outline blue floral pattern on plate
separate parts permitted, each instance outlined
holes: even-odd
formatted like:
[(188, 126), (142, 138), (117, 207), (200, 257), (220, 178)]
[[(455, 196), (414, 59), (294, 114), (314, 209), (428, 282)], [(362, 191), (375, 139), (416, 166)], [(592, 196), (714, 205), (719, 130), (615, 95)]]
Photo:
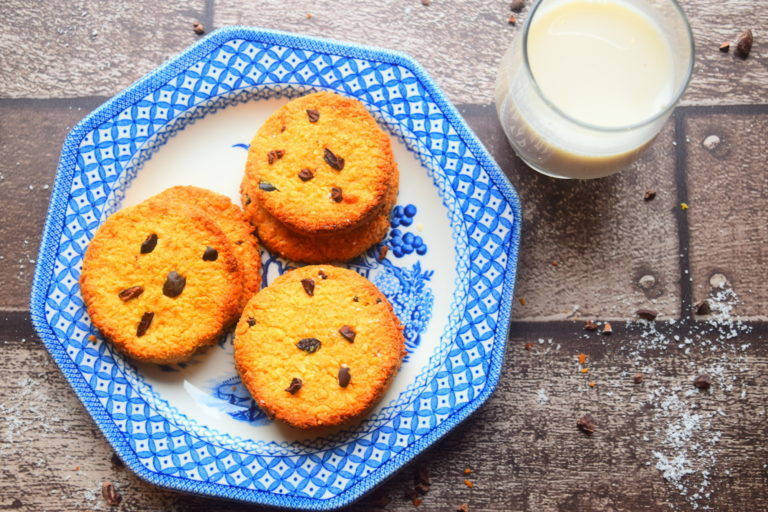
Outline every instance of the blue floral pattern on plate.
[[(39, 256), (31, 302), (32, 318), (40, 337), (90, 414), (123, 460), (143, 478), (158, 485), (191, 492), (294, 509), (320, 510), (341, 507), (361, 496), (436, 441), (483, 403), (496, 385), (501, 370), (513, 290), (520, 229), (520, 207), (513, 188), (449, 102), (417, 63), (400, 54), (269, 31), (235, 27), (215, 32), (97, 109), (72, 130), (64, 145)], [(369, 107), (379, 122), (415, 154), (442, 201), (455, 246), (455, 254), (432, 254), (419, 234), (407, 203), (396, 212), (389, 242), (392, 257), (379, 262), (373, 250), (349, 265), (373, 280), (387, 293), (405, 324), (409, 351), (422, 348), (425, 327), (437, 321), (442, 333), (407, 389), (356, 427), (311, 439), (283, 442), (241, 438), (191, 419), (157, 392), (138, 367), (125, 360), (103, 341), (90, 342), (93, 332), (77, 286), (83, 253), (97, 226), (119, 207), (133, 180), (157, 150), (193, 122), (230, 105), (282, 96), (293, 97), (316, 89), (328, 89), (356, 97)], [(256, 424), (264, 421), (232, 376), (195, 391), (211, 404)], [(436, 265), (450, 264), (455, 279), (450, 285), (450, 310), (437, 317), (433, 308)], [(265, 275), (285, 272), (289, 264), (273, 258), (265, 266)], [(176, 371), (195, 371), (195, 360)], [(227, 340), (216, 350), (226, 350)]]

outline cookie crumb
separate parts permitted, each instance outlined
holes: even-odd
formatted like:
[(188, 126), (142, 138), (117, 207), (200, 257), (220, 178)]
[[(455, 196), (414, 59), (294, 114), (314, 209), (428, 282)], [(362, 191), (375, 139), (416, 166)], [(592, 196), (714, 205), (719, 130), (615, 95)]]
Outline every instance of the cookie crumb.
[(525, 6), (525, 1), (523, 0), (513, 0), (510, 5), (510, 10), (514, 12), (518, 12), (522, 11)]
[(644, 320), (653, 321), (657, 318), (658, 312), (654, 310), (646, 309), (639, 309), (636, 311), (636, 315)]
[(584, 325), (584, 329), (590, 331), (595, 331), (598, 329), (598, 325), (593, 321), (591, 320), (587, 320)]
[(743, 59), (745, 59), (749, 56), (753, 42), (753, 35), (751, 29), (748, 29), (741, 33), (737, 41), (735, 53), (738, 56)]
[(509, 25), (515, 25), (517, 20), (515, 16), (514, 15), (510, 15), (507, 21)]
[(594, 419), (591, 414), (587, 413), (577, 420), (576, 424), (579, 429), (586, 434), (590, 435), (595, 432), (595, 424)]
[(107, 505), (111, 507), (115, 507), (119, 505), (122, 501), (122, 497), (115, 488), (111, 482), (107, 481), (102, 484), (102, 495)]
[(727, 42), (724, 42), (719, 46), (719, 50), (722, 52), (726, 53), (729, 52), (730, 46), (730, 42), (726, 41)]
[(609, 335), (613, 332), (611, 324), (609, 322), (605, 322), (602, 328), (601, 333), (605, 335)]
[(633, 382), (636, 384), (640, 384), (644, 382), (645, 377), (643, 373), (638, 373), (633, 376)]
[(472, 469), (470, 467), (466, 467), (463, 471), (463, 474), (466, 475), (470, 474), (472, 473)]
[(464, 503), (456, 507), (456, 512), (469, 512), (469, 509), (468, 504)]
[(465, 479), (464, 482), (464, 483), (467, 487), (472, 488), (474, 487), (474, 482), (470, 481), (472, 480)]
[(192, 23), (192, 28), (195, 34), (200, 35), (206, 34), (205, 33), (205, 29), (203, 24), (198, 21), (196, 21)]
[(651, 189), (646, 191), (643, 197), (644, 201), (650, 201), (654, 199), (656, 197), (657, 193), (656, 191)]
[(709, 302), (706, 298), (695, 305), (695, 315), (707, 315), (711, 313), (711, 307)]
[(696, 377), (693, 382), (693, 385), (697, 388), (701, 390), (709, 390), (712, 384), (711, 376), (703, 374)]
[(589, 356), (587, 354), (581, 353), (577, 355), (577, 357), (579, 364), (585, 364)]

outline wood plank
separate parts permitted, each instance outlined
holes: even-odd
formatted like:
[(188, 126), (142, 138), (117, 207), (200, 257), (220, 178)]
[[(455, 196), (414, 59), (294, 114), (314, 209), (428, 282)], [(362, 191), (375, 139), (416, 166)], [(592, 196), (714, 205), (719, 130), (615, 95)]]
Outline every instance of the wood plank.
[(104, 98), (95, 97), (72, 100), (0, 100), (0, 187), (0, 196), (2, 203), (0, 210), (0, 274), (3, 292), (0, 296), (0, 309), (28, 309), (29, 292), (52, 187), (57, 168), (61, 147), (68, 132), (76, 123), (102, 102)]
[[(768, 507), (768, 487), (764, 466), (768, 451), (764, 441), (768, 432), (768, 363), (767, 324), (754, 324), (752, 332), (727, 341), (711, 335), (701, 336), (687, 353), (674, 342), (674, 334), (691, 332), (692, 326), (659, 324), (657, 336), (646, 326), (617, 324), (614, 336), (584, 335), (579, 322), (520, 323), (512, 325), (504, 372), (495, 394), (477, 413), (381, 488), (392, 500), (385, 510), (404, 511), (415, 509), (403, 494), (411, 487), (415, 465), (428, 465), (434, 482), (418, 511), (450, 510), (466, 501), (472, 510), (494, 511), (589, 510), (654, 511), (669, 504), (680, 510), (706, 505), (715, 510), (756, 510)], [(257, 508), (162, 490), (139, 480), (129, 470), (117, 468), (110, 462), (111, 450), (39, 343), (29, 340), (23, 343), (3, 338), (1, 345), (7, 355), (0, 363), (4, 384), (0, 390), (0, 408), (7, 420), (0, 424), (0, 455), (4, 461), (0, 483), (0, 505), (26, 510), (108, 510), (98, 492), (104, 479), (114, 482), (125, 499), (120, 511), (200, 510), (243, 511)], [(665, 481), (657, 463), (680, 455), (680, 468), (692, 471), (676, 481), (682, 490)], [(575, 420), (589, 411), (598, 425), (591, 437), (576, 430)], [(713, 388), (705, 393), (692, 387), (692, 379), (703, 371), (713, 375)], [(348, 510), (373, 510), (370, 496)], [(588, 354), (586, 375), (580, 372), (577, 354)], [(634, 384), (631, 377), (640, 370), (646, 373), (645, 383)], [(463, 484), (466, 478), (476, 484), (471, 490)], [(465, 467), (474, 469), (468, 477), (462, 473)]]
[[(766, 280), (768, 261), (768, 175), (765, 164), (768, 136), (768, 107), (744, 109), (738, 112), (702, 109), (684, 117), (688, 141), (686, 145), (688, 178), (687, 183), (690, 207), (688, 214), (691, 231), (690, 253), (694, 301), (701, 301), (712, 294), (725, 293), (725, 289), (732, 289), (738, 298), (734, 311), (745, 317), (768, 319), (768, 280)], [(718, 288), (719, 281), (725, 279), (728, 283), (723, 289)]]
[(100, 95), (113, 95), (199, 39), (192, 29), (193, 20), (201, 20), (210, 27), (205, 0), (188, 0), (173, 2), (133, 2), (124, 0), (108, 2), (89, 0), (78, 2), (50, 2), (30, 3), (23, 0), (4, 0), (0, 5), (0, 25), (3, 35), (0, 39), (0, 97), (9, 98), (74, 97)]

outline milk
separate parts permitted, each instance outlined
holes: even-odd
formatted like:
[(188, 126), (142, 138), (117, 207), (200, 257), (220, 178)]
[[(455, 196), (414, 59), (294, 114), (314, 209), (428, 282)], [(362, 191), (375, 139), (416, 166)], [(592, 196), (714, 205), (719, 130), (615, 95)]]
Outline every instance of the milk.
[(502, 62), (496, 89), (497, 110), (507, 135), (520, 156), (533, 167), (547, 174), (562, 177), (591, 178), (610, 174), (631, 163), (656, 135), (688, 80), (692, 58), (692, 45), (688, 56), (675, 51), (667, 29), (661, 26), (663, 18), (643, 8), (643, 3), (629, 0), (544, 0), (535, 9), (524, 33), (519, 34)]

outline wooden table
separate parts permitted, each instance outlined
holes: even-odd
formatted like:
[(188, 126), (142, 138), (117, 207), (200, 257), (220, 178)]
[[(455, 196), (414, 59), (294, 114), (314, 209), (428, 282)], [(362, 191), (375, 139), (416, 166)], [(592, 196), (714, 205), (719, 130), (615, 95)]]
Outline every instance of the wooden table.
[[(208, 29), (242, 23), (399, 49), (416, 57), (432, 74), (496, 158), (520, 194), (525, 214), (516, 299), (504, 372), (495, 394), (476, 414), (380, 489), (392, 499), (386, 510), (411, 510), (415, 507), (403, 494), (412, 487), (415, 464), (430, 467), (433, 483), (418, 510), (452, 510), (463, 502), (473, 510), (700, 510), (768, 510), (768, 248), (768, 59), (767, 52), (768, 2), (685, 0), (697, 45), (696, 69), (689, 90), (651, 149), (633, 166), (615, 177), (592, 181), (557, 181), (534, 174), (514, 156), (499, 127), (491, 99), (494, 76), (501, 54), (520, 28), (508, 25), (508, 1), (436, 0), (425, 6), (418, 0), (372, 2), (187, 0), (176, 2), (21, 1), (5, 0), (0, 5), (0, 342), (5, 355), (0, 362), (0, 472), (0, 510), (107, 510), (99, 491), (103, 480), (113, 481), (124, 498), (121, 511), (254, 510), (247, 506), (185, 495), (156, 488), (111, 462), (111, 450), (35, 336), (28, 318), (28, 295), (41, 231), (61, 144), (73, 124), (102, 102), (197, 39), (190, 26), (197, 19)], [(731, 294), (739, 297), (728, 316), (742, 319), (724, 334), (693, 312), (693, 304), (713, 294)], [(755, 30), (756, 45), (747, 61), (717, 50), (746, 27)], [(611, 322), (614, 332), (610, 337), (582, 329), (585, 318)], [(635, 322), (635, 310), (643, 307), (661, 311), (654, 328)], [(598, 425), (590, 437), (576, 429), (576, 419), (590, 412)], [(713, 378), (708, 392), (693, 388), (693, 379), (704, 372)], [(371, 510), (376, 504), (369, 496), (351, 510)], [(654, 201), (642, 200), (647, 189), (658, 191)], [(632, 377), (642, 371), (645, 381), (637, 385)]]

